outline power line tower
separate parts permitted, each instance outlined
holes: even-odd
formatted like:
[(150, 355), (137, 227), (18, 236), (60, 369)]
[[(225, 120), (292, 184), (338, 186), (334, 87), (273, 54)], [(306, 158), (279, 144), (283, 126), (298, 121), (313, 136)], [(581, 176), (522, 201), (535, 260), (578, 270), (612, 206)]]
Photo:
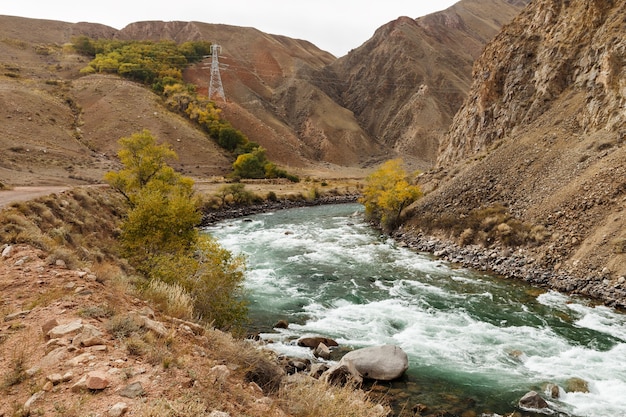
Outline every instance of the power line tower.
[(226, 101), (225, 95), (222, 83), (220, 74), (218, 56), (221, 51), (221, 46), (217, 44), (211, 44), (211, 68), (210, 81), (208, 91), (208, 98), (211, 99), (215, 95), (222, 98), (223, 101)]

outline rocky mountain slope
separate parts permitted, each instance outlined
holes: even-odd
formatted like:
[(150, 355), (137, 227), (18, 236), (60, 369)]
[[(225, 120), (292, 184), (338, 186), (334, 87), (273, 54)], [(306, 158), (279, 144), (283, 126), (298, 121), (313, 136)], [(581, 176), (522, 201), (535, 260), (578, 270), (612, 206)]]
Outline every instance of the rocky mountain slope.
[[(512, 215), (532, 228), (546, 233), (534, 242), (537, 246), (528, 250), (538, 266), (551, 271), (566, 271), (583, 278), (571, 290), (597, 295), (600, 291), (623, 288), (626, 272), (626, 219), (623, 214), (626, 203), (625, 161), (626, 114), (624, 110), (626, 93), (626, 44), (625, 40), (626, 2), (537, 0), (528, 7), (489, 44), (474, 66), (474, 81), (468, 97), (455, 118), (448, 137), (442, 144), (438, 160), (438, 171), (423, 177), (426, 190), (431, 191), (415, 208), (408, 226), (421, 228), (419, 216), (445, 211), (451, 216), (462, 219), (477, 209), (502, 206)], [(469, 239), (481, 230), (466, 229), (457, 239)], [(511, 231), (502, 225), (502, 234)]]
[[(339, 60), (308, 42), (260, 32), (256, 29), (194, 22), (136, 22), (120, 31), (100, 24), (70, 23), (0, 16), (0, 118), (7, 123), (6, 133), (0, 137), (0, 180), (16, 185), (97, 182), (115, 164), (116, 139), (142, 128), (153, 129), (160, 139), (173, 145), (180, 158), (178, 168), (195, 177), (227, 173), (232, 161), (184, 120), (167, 112), (155, 95), (130, 82), (106, 76), (79, 77), (78, 72), (87, 62), (65, 46), (76, 34), (99, 38), (136, 39), (208, 40), (222, 45), (221, 73), (228, 100), (220, 104), (224, 117), (251, 139), (265, 147), (271, 160), (304, 174), (361, 175), (374, 163), (402, 154), (423, 170), (433, 164), (440, 134), (447, 128), (469, 85), (470, 64), (487, 40), (519, 11), (524, 1), (486, 0), (464, 0), (449, 10), (414, 20), (405, 17), (380, 29), (369, 42)], [(207, 92), (210, 73), (207, 60), (185, 71), (185, 79), (196, 84), (200, 93)]]
[(439, 143), (466, 96), (471, 82), (471, 67), (486, 43), (494, 37), (503, 25), (511, 21), (528, 1), (476, 0), (463, 0), (445, 10), (415, 19), (402, 17), (379, 28), (370, 40), (326, 68), (319, 85), (340, 104), (353, 112), (360, 125), (374, 138), (403, 155), (416, 158), (420, 169), (430, 168), (436, 159)]

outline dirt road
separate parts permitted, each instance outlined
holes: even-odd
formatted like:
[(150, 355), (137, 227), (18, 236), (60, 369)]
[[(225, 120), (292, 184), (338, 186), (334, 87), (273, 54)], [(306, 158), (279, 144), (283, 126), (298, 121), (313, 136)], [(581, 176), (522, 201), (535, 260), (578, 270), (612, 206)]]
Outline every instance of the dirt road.
[(69, 186), (34, 186), (30, 187), (24, 186), (20, 186), (7, 190), (0, 190), (0, 208), (14, 202), (25, 201), (33, 199), (37, 197), (59, 192), (64, 191), (70, 188)]

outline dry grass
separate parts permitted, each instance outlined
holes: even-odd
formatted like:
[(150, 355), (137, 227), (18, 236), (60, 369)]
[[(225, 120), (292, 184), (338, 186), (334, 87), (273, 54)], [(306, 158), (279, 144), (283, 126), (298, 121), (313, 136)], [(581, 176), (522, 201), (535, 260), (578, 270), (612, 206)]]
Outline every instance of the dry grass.
[(521, 221), (513, 217), (506, 207), (497, 204), (486, 207), (472, 210), (464, 214), (451, 211), (440, 213), (432, 213), (416, 218), (415, 222), (424, 230), (431, 233), (436, 230), (447, 231), (462, 245), (477, 244), (487, 247), (499, 243), (512, 247), (536, 244), (544, 242), (550, 235), (542, 225), (532, 225)]
[(193, 318), (193, 309), (194, 301), (192, 297), (185, 291), (183, 287), (175, 283), (169, 284), (159, 280), (152, 280), (144, 290), (142, 294), (146, 299), (151, 301), (155, 307), (167, 315), (186, 320)]
[(304, 375), (296, 374), (288, 379), (281, 389), (280, 394), (280, 401), (284, 410), (296, 417), (316, 417), (320, 416), (331, 417), (383, 417), (388, 416), (390, 412), (389, 408), (371, 399), (366, 392), (346, 387), (331, 386), (320, 381)]
[(150, 401), (142, 405), (136, 414), (140, 417), (195, 417), (208, 415), (208, 411), (205, 402), (202, 398), (190, 396), (185, 396), (185, 397), (175, 400), (170, 401), (163, 398)]

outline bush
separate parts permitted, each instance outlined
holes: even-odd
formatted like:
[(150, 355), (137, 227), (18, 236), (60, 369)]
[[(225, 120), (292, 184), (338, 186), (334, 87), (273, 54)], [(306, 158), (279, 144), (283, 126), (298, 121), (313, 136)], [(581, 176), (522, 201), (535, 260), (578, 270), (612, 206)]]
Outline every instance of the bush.
[(221, 199), (222, 205), (226, 205), (227, 203), (232, 202), (233, 204), (243, 206), (251, 204), (261, 199), (257, 195), (252, 192), (245, 189), (245, 184), (239, 183), (233, 183), (235, 184), (226, 185), (221, 187), (217, 196)]
[(194, 314), (194, 300), (184, 288), (179, 283), (175, 282), (170, 284), (156, 279), (152, 279), (144, 290), (143, 293), (146, 298), (152, 301), (159, 310), (170, 316), (186, 320), (192, 319)]

